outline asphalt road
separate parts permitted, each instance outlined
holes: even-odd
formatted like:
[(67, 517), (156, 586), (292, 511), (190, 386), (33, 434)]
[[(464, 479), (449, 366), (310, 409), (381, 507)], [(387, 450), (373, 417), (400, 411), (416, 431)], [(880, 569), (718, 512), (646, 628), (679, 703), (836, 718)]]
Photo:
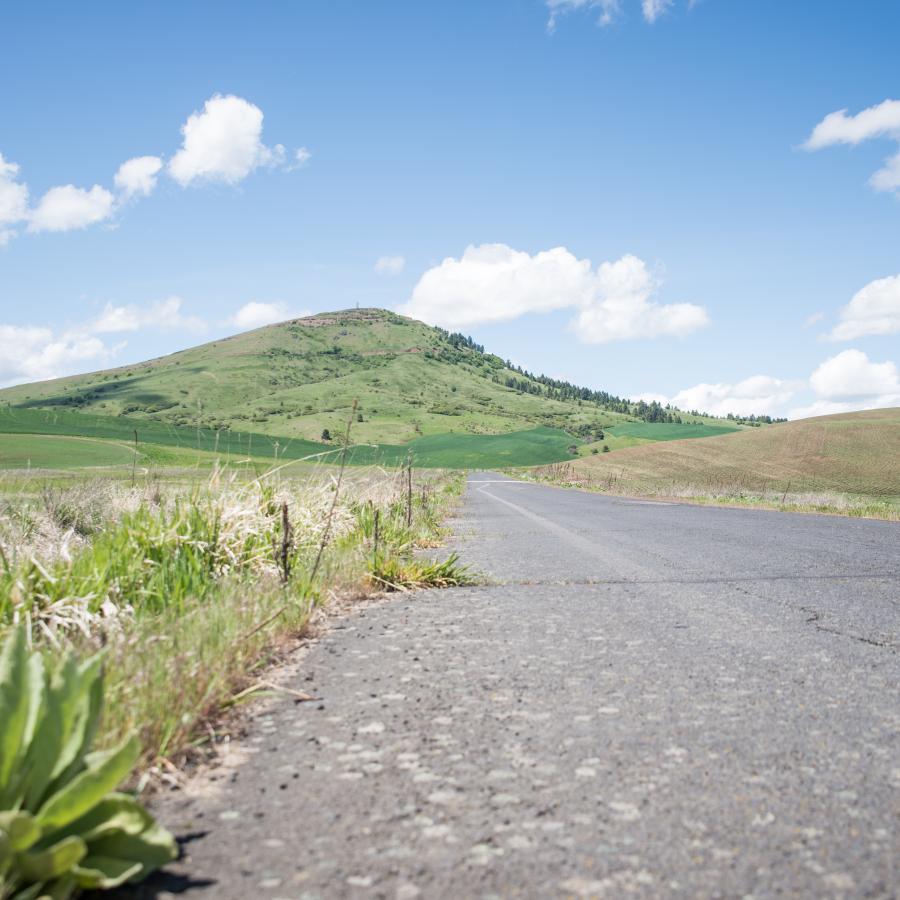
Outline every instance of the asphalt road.
[(186, 841), (186, 858), (144, 895), (165, 896), (168, 890), (199, 898), (738, 897), (897, 897), (900, 882), (900, 524), (872, 521), (631, 501), (520, 483), (484, 474), (472, 476), (454, 540), (465, 561), (491, 578), (488, 586), (412, 595), (361, 609), (342, 620), (296, 663), (288, 684), (321, 697), (321, 704), (277, 700), (258, 712), (250, 734), (194, 792), (163, 797), (157, 812)]

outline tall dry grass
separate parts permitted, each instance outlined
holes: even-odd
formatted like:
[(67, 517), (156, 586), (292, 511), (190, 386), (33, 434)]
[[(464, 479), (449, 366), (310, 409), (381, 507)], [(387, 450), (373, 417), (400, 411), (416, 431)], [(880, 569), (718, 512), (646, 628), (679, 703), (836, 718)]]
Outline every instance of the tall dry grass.
[(676, 478), (649, 478), (634, 474), (625, 467), (595, 473), (588, 467), (560, 463), (524, 471), (515, 470), (516, 477), (617, 496), (678, 500), (705, 505), (719, 505), (893, 520), (900, 520), (900, 504), (887, 499), (828, 491), (792, 490), (790, 479), (782, 484), (761, 487), (748, 478), (718, 476), (701, 481)]
[[(218, 469), (204, 483), (189, 485), (158, 482), (135, 487), (107, 481), (88, 481), (8, 498), (0, 504), (0, 631), (16, 623), (27, 623), (34, 643), (52, 653), (67, 645), (85, 652), (106, 647), (107, 704), (101, 741), (110, 741), (133, 729), (141, 736), (146, 764), (176, 757), (204, 734), (204, 724), (237, 693), (247, 688), (282, 638), (301, 634), (314, 610), (334, 593), (364, 592), (421, 583), (453, 583), (465, 577), (453, 560), (434, 569), (415, 560), (413, 549), (434, 543), (444, 511), (461, 490), (461, 478), (432, 472), (418, 478), (412, 525), (406, 525), (410, 495), (402, 474), (378, 469), (340, 471), (319, 465), (297, 476), (277, 469), (252, 478)], [(377, 546), (372, 524), (379, 522)], [(389, 570), (397, 584), (382, 577)]]

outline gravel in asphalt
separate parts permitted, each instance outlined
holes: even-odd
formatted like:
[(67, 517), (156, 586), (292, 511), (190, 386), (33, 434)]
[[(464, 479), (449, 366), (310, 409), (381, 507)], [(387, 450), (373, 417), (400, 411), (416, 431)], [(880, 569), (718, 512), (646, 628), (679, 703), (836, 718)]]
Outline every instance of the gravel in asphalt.
[(216, 898), (721, 897), (897, 897), (900, 883), (900, 524), (875, 521), (634, 501), (528, 484), (484, 473), (471, 476), (453, 547), (489, 581), (482, 586), (409, 595), (357, 609), (334, 625), (281, 675), (286, 685), (323, 698), (317, 704), (275, 699), (256, 709), (248, 738), (233, 743), (220, 765), (156, 802), (156, 813), (184, 840), (185, 858), (139, 892), (142, 896)]

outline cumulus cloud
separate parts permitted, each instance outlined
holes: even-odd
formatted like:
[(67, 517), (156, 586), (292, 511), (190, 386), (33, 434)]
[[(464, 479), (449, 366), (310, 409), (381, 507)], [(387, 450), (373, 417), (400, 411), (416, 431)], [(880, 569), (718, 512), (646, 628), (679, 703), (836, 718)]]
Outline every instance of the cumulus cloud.
[(149, 196), (156, 187), (158, 173), (162, 168), (163, 163), (161, 158), (154, 156), (143, 156), (130, 159), (121, 165), (114, 176), (114, 183), (125, 199), (129, 199), (136, 196)]
[(379, 274), (388, 275), (395, 275), (401, 273), (405, 266), (405, 258), (402, 256), (382, 256), (375, 262), (374, 271)]
[(791, 417), (798, 418), (859, 410), (900, 406), (900, 372), (894, 361), (872, 362), (863, 351), (851, 349), (842, 352), (824, 361), (810, 376), (810, 386), (817, 398), (812, 404), (792, 410)]
[[(549, 31), (553, 31), (560, 16), (580, 10), (591, 10), (597, 12), (597, 21), (599, 25), (604, 26), (611, 25), (622, 12), (622, 5), (621, 0), (544, 0), (550, 13), (547, 25)], [(674, 0), (641, 0), (641, 10), (645, 21), (652, 24), (673, 6)], [(692, 8), (697, 0), (689, 0), (687, 8)]]
[[(182, 126), (183, 143), (165, 168), (169, 175), (182, 186), (203, 182), (237, 183), (261, 166), (278, 166), (287, 172), (306, 166), (312, 154), (305, 146), (296, 150), (289, 164), (284, 145), (265, 146), (261, 141), (263, 114), (259, 107), (240, 97), (217, 95), (206, 101), (202, 111), (194, 112)], [(95, 185), (89, 190), (70, 184), (49, 188), (34, 209), (29, 207), (28, 187), (18, 180), (19, 165), (8, 162), (0, 153), (0, 247), (15, 235), (15, 224), (26, 222), (28, 232), (60, 232), (84, 228), (110, 218), (122, 204), (133, 198), (150, 196), (165, 165), (160, 156), (140, 156), (129, 159), (120, 165), (113, 178), (118, 198), (101, 185)]]
[(849, 303), (840, 310), (838, 323), (828, 336), (831, 340), (838, 341), (851, 340), (864, 336), (883, 335), (900, 333), (900, 275), (873, 280), (855, 294)]
[(260, 108), (244, 99), (233, 95), (215, 95), (205, 102), (202, 112), (194, 112), (182, 127), (183, 145), (168, 164), (168, 173), (183, 186), (199, 181), (216, 181), (232, 184), (239, 182), (258, 167), (284, 163), (286, 149), (280, 144), (271, 149), (261, 142), (263, 114)]
[(810, 384), (817, 395), (826, 399), (858, 399), (884, 395), (900, 394), (900, 377), (896, 364), (891, 361), (880, 363), (871, 362), (864, 352), (854, 349), (844, 351), (822, 363), (813, 373), (810, 378)]
[(730, 412), (740, 416), (759, 415), (776, 415), (797, 393), (799, 385), (777, 378), (764, 375), (756, 375), (734, 384), (721, 383), (711, 384), (702, 383), (678, 392), (671, 400), (672, 404), (682, 409), (692, 409), (717, 415), (726, 415)]
[(4, 325), (0, 324), (0, 385), (7, 386), (14, 384), (57, 377), (70, 371), (72, 366), (89, 361), (103, 361), (109, 352), (102, 341), (95, 337), (83, 334), (58, 335), (48, 328), (39, 327)]
[(99, 317), (87, 326), (88, 331), (96, 334), (133, 332), (148, 328), (185, 331), (198, 333), (206, 330), (206, 322), (200, 317), (182, 314), (183, 300), (175, 295), (147, 306), (132, 304), (118, 306), (108, 303)]
[(581, 338), (590, 343), (603, 343), (618, 340), (667, 335), (684, 336), (709, 324), (709, 317), (702, 307), (690, 303), (658, 304), (650, 300), (658, 288), (658, 283), (651, 275), (643, 261), (632, 255), (628, 255), (615, 262), (605, 262), (600, 265), (593, 280), (594, 290), (589, 301), (581, 306), (574, 327)]
[[(825, 360), (807, 378), (792, 381), (765, 375), (756, 375), (737, 383), (701, 383), (672, 395), (646, 394), (635, 398), (672, 405), (684, 410), (696, 410), (717, 415), (726, 415), (730, 412), (740, 416), (761, 415), (783, 416), (798, 418), (859, 410), (900, 406), (900, 372), (893, 361), (873, 362), (861, 351), (851, 348)], [(790, 408), (791, 403), (811, 399), (812, 402)]]
[[(730, 412), (740, 416), (761, 415), (785, 416), (797, 418), (900, 405), (900, 374), (894, 361), (873, 362), (861, 351), (853, 349), (844, 351), (820, 364), (807, 379), (792, 381), (765, 375), (756, 375), (735, 384), (723, 383), (702, 383), (680, 391), (672, 396), (646, 395), (635, 399), (656, 400), (663, 404), (669, 403), (681, 409), (726, 415)], [(802, 393), (813, 402), (789, 409), (790, 404), (800, 399)]]
[(40, 200), (36, 208), (30, 214), (28, 228), (28, 232), (41, 232), (45, 231), (58, 232), (84, 228), (110, 218), (114, 209), (114, 197), (109, 191), (96, 184), (89, 190), (76, 187), (72, 184), (50, 188)]
[(244, 305), (226, 320), (225, 324), (239, 329), (243, 331), (250, 330), (291, 319), (301, 318), (312, 314), (309, 310), (292, 311), (285, 302), (269, 302), (251, 301)]
[[(855, 115), (848, 115), (846, 108), (831, 113), (818, 123), (804, 145), (805, 149), (812, 151), (836, 145), (856, 145), (865, 141), (878, 138), (889, 138), (900, 144), (900, 100), (887, 100), (882, 103), (868, 108)], [(870, 178), (869, 183), (876, 190), (884, 192), (900, 191), (900, 152), (886, 160), (884, 166)]]
[(655, 401), (663, 405), (670, 404), (684, 410), (690, 410), (722, 416), (732, 413), (739, 416), (762, 415), (783, 416), (784, 408), (806, 384), (802, 381), (793, 382), (765, 375), (756, 375), (735, 383), (701, 383), (680, 391), (672, 396), (657, 394), (645, 394), (635, 398), (649, 403)]
[(122, 305), (107, 304), (99, 316), (64, 329), (57, 329), (41, 326), (25, 326), (0, 324), (0, 386), (59, 377), (83, 371), (88, 363), (96, 367), (106, 363), (127, 345), (123, 342), (111, 346), (104, 342), (103, 335), (130, 333), (147, 330), (173, 330), (195, 332), (205, 330), (207, 324), (198, 317), (183, 314), (183, 300), (175, 296), (144, 306), (134, 304)]
[(433, 324), (454, 327), (511, 320), (522, 315), (571, 308), (578, 312), (571, 326), (582, 340), (591, 343), (664, 335), (685, 335), (709, 322), (704, 308), (690, 304), (661, 305), (650, 301), (658, 286), (641, 259), (628, 255), (615, 262), (603, 262), (595, 271), (589, 259), (579, 260), (563, 246), (531, 255), (502, 244), (469, 246), (460, 259), (448, 258), (422, 275), (409, 301), (397, 311)]
[(4, 159), (0, 152), (0, 246), (4, 245), (15, 233), (12, 227), (28, 218), (28, 189), (26, 185), (18, 181), (19, 166)]

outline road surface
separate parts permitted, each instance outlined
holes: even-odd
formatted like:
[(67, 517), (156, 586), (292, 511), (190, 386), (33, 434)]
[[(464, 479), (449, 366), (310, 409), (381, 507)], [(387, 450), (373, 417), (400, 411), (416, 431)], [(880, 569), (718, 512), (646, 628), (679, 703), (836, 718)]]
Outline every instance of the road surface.
[(731, 897), (896, 897), (900, 883), (900, 524), (884, 522), (634, 501), (534, 485), (483, 473), (472, 476), (453, 540), (463, 559), (490, 579), (485, 586), (410, 595), (359, 610), (342, 620), (297, 662), (291, 685), (322, 697), (321, 704), (278, 700), (257, 714), (250, 735), (191, 796), (173, 793), (158, 804), (159, 815), (186, 841), (185, 858), (143, 895), (208, 898)]

